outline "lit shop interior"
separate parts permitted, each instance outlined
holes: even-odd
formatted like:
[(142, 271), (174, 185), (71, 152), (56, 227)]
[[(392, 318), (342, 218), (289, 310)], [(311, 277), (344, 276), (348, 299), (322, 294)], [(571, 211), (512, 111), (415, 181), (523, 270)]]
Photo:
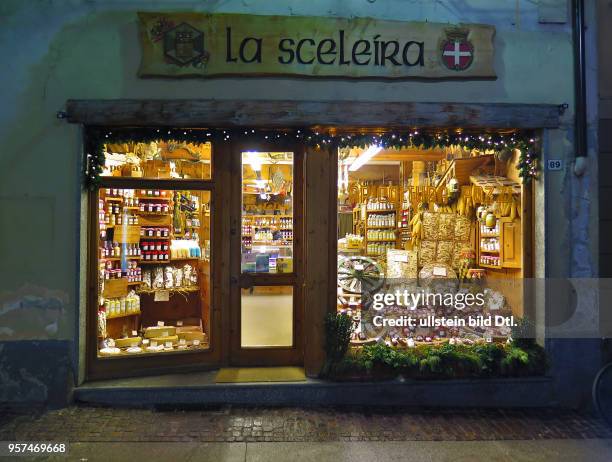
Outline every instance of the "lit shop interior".
[[(208, 349), (210, 345), (212, 301), (211, 294), (211, 213), (211, 190), (185, 190), (180, 188), (180, 180), (207, 180), (211, 178), (211, 144), (153, 141), (149, 143), (106, 144), (102, 177), (128, 178), (133, 188), (100, 187), (98, 191), (98, 252), (97, 345), (98, 357), (145, 355)], [(245, 152), (241, 154), (241, 229), (240, 270), (242, 274), (293, 274), (293, 180), (294, 160), (292, 152)], [(293, 345), (294, 301), (292, 284), (252, 285), (240, 291), (241, 347), (283, 347)], [(139, 188), (139, 180), (162, 179), (175, 186), (171, 189)]]
[[(294, 185), (294, 154), (290, 152), (258, 152), (251, 151), (241, 153), (241, 188), (242, 206), (241, 217), (242, 222), (241, 239), (241, 274), (280, 275), (294, 273), (294, 217), (293, 213), (294, 201), (293, 193)], [(255, 285), (241, 289), (240, 312), (240, 345), (244, 348), (265, 347), (289, 347), (293, 345), (294, 307), (293, 285), (274, 285)]]
[[(530, 218), (525, 206), (526, 189), (519, 174), (519, 151), (509, 149), (482, 151), (453, 147), (430, 149), (383, 149), (377, 145), (363, 148), (345, 148), (339, 150), (338, 184), (338, 257), (337, 310), (351, 316), (355, 328), (352, 337), (352, 345), (385, 342), (390, 345), (409, 346), (424, 343), (464, 343), (506, 341), (512, 333), (509, 326), (468, 326), (467, 317), (495, 315), (522, 317), (524, 308), (522, 278), (526, 276), (525, 240)], [(444, 293), (480, 293), (484, 303), (464, 307), (436, 301), (411, 305), (386, 305), (378, 310), (373, 309), (371, 295), (362, 288), (366, 281), (387, 293), (399, 290), (414, 293), (429, 291), (443, 283)], [(399, 319), (402, 315), (425, 319), (429, 316), (464, 319), (467, 326), (376, 326), (374, 316)]]
[(101, 186), (98, 191), (98, 276), (97, 343), (99, 356), (117, 356), (207, 349), (209, 345), (211, 302), (211, 250), (210, 246), (211, 218), (211, 192), (206, 190), (163, 189), (137, 187), (139, 179), (209, 179), (211, 174), (211, 144), (153, 142), (145, 143), (105, 144), (105, 162), (101, 177), (128, 177), (135, 187), (129, 189)]

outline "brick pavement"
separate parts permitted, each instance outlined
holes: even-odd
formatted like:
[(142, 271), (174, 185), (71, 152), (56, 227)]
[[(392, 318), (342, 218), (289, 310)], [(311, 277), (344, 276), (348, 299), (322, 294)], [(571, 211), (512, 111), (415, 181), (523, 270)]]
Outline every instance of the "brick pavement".
[(32, 414), (4, 413), (0, 423), (0, 440), (29, 440), (99, 442), (187, 441), (194, 442), (303, 442), (366, 441), (460, 441), (570, 439), (612, 438), (612, 429), (599, 420), (577, 412), (548, 409), (508, 410), (440, 409), (364, 410), (360, 412), (345, 409), (297, 408), (247, 408), (225, 407), (211, 410), (163, 411), (144, 409), (118, 409), (74, 406), (69, 408)]

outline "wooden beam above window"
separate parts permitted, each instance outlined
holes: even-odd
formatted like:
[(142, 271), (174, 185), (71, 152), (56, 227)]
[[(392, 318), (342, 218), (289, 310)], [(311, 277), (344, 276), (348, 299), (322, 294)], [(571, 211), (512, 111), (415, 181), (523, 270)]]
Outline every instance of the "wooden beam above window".
[(106, 126), (158, 126), (203, 127), (302, 128), (319, 126), (328, 127), (351, 127), (355, 129), (375, 127), (396, 128), (416, 127), (445, 128), (533, 129), (540, 128), (554, 128), (559, 126), (559, 111), (557, 105), (543, 104), (476, 103), (383, 102), (351, 101), (198, 100), (68, 100), (66, 108), (68, 122)]

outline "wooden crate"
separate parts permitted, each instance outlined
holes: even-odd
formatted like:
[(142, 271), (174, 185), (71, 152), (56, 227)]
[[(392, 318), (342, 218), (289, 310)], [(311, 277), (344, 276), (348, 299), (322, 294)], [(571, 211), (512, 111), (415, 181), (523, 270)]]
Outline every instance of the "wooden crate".
[(114, 228), (114, 233), (113, 237), (114, 241), (119, 243), (126, 244), (134, 244), (139, 243), (140, 237), (140, 233), (141, 227), (133, 225), (116, 225)]
[(128, 292), (128, 283), (127, 278), (120, 278), (118, 279), (114, 279), (106, 280), (104, 285), (103, 296), (106, 298), (117, 298), (127, 296)]

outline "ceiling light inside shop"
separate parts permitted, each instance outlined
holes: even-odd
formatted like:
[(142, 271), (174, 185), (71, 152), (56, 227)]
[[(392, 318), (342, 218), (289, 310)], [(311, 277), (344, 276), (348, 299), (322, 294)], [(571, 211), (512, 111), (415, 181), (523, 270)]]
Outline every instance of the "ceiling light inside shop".
[(349, 170), (352, 171), (356, 171), (365, 164), (369, 161), (377, 154), (382, 150), (381, 146), (372, 145), (367, 149), (350, 165)]
[(261, 166), (262, 164), (261, 160), (256, 152), (247, 152), (247, 158), (248, 162), (251, 166), (252, 169), (256, 172), (262, 171), (261, 170)]

